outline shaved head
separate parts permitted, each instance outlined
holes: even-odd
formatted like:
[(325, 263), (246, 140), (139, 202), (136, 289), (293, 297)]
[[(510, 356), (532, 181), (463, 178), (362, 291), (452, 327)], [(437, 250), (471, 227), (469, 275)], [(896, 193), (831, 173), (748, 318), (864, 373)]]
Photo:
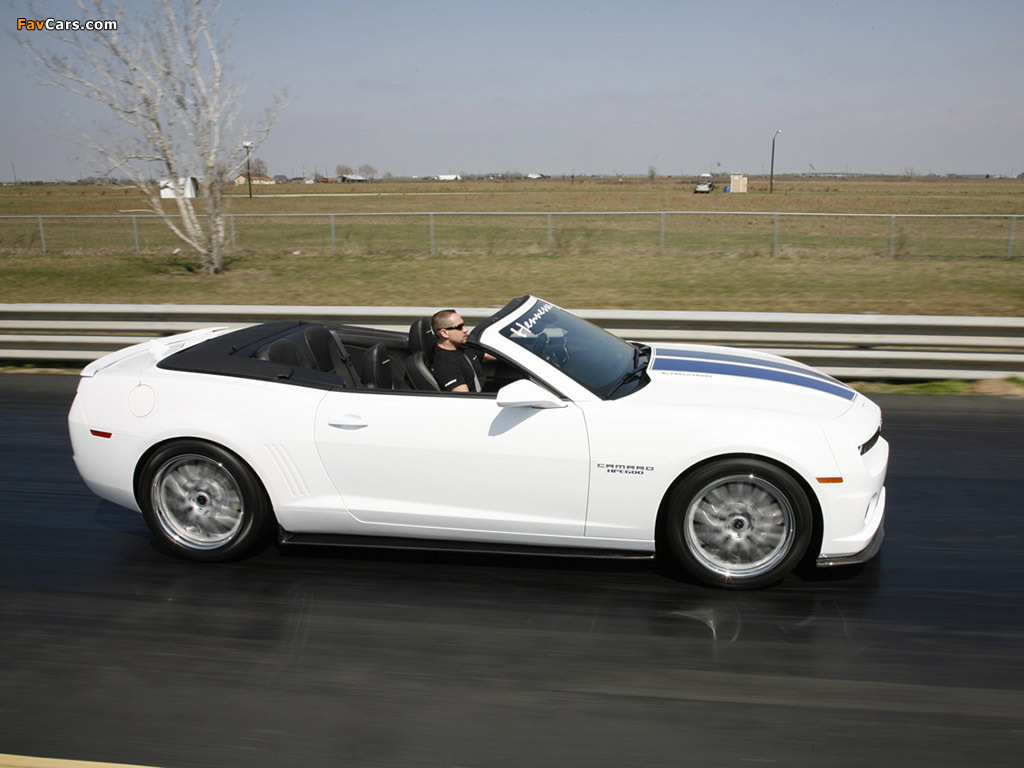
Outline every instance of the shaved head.
[(458, 317), (458, 312), (453, 309), (440, 310), (432, 316), (431, 327), (437, 337), (441, 328), (449, 327), (454, 324), (454, 318)]

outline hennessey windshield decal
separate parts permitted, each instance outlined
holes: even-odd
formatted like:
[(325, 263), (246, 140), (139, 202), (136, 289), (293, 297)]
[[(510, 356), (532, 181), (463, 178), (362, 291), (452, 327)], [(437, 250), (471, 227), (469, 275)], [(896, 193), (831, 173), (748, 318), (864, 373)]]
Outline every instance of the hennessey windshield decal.
[(512, 335), (525, 338), (529, 337), (531, 330), (536, 324), (545, 314), (554, 309), (554, 305), (549, 303), (545, 303), (538, 308), (528, 317), (524, 314), (514, 326), (510, 326), (509, 330)]
[(681, 358), (670, 356), (666, 356), (659, 352), (653, 366), (653, 370), (688, 372), (727, 375), (773, 381), (809, 388), (837, 396), (852, 401), (856, 396), (856, 392), (842, 384), (826, 377), (813, 377), (810, 373), (794, 367), (800, 373), (792, 373), (773, 365), (767, 360), (768, 366), (761, 366), (759, 361), (748, 358), (739, 358), (746, 364), (737, 364), (715, 359), (706, 360)]

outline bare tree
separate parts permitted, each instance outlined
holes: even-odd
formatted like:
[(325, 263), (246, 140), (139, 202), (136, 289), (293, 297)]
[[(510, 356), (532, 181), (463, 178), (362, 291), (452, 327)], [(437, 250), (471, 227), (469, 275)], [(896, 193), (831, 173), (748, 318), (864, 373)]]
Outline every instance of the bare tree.
[[(83, 18), (118, 20), (118, 30), (102, 32), (49, 31), (53, 46), (37, 44), (37, 35), (25, 35), (18, 40), (32, 55), (42, 83), (73, 92), (101, 105), (114, 125), (111, 130), (83, 132), (72, 139), (94, 153), (105, 166), (103, 175), (124, 176), (143, 192), (152, 211), (200, 256), (202, 271), (213, 275), (222, 271), (226, 237), (225, 184), (245, 166), (246, 154), (241, 148), (243, 139), (252, 142), (250, 150), (259, 146), (266, 137), (284, 100), (281, 94), (248, 131), (239, 126), (240, 90), (231, 80), (226, 60), (230, 49), (230, 36), (219, 36), (213, 18), (219, 9), (202, 0), (155, 0), (147, 13), (131, 12), (121, 4), (110, 5), (100, 0), (75, 0)], [(152, 164), (157, 164), (175, 191), (173, 199), (164, 200), (151, 182)], [(185, 194), (189, 177), (199, 176), (203, 211)]]
[(336, 167), (336, 177), (351, 176), (353, 173), (353, 169), (347, 165), (341, 164)]
[(374, 179), (377, 175), (377, 169), (371, 165), (367, 164), (364, 164), (359, 167), (358, 171), (359, 175), (369, 179)]

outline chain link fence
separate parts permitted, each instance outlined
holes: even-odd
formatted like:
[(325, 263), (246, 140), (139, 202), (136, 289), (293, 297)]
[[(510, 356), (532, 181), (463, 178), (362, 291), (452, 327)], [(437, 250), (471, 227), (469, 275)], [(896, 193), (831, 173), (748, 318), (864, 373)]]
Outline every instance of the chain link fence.
[[(892, 259), (910, 256), (1020, 258), (1021, 246), (1014, 240), (1018, 215), (959, 215), (680, 211), (538, 212), (465, 212), (231, 214), (227, 216), (229, 253), (316, 251), (371, 256), (381, 254), (521, 254), (674, 253), (692, 255), (798, 255), (806, 253), (880, 256)], [(184, 247), (158, 217), (139, 212), (116, 215), (34, 216), (16, 215), (0, 216), (0, 252), (13, 253), (160, 252)]]

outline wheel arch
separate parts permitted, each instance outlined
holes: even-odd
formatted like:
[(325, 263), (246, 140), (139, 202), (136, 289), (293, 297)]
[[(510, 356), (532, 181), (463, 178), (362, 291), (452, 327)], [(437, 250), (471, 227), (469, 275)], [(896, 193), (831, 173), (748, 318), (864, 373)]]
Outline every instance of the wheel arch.
[(695, 473), (714, 462), (733, 460), (755, 460), (770, 464), (789, 475), (803, 490), (811, 509), (813, 528), (804, 561), (813, 561), (820, 551), (823, 533), (823, 513), (819, 498), (806, 478), (784, 462), (772, 457), (752, 452), (734, 452), (709, 456), (684, 469), (668, 486), (664, 492), (659, 505), (655, 525), (655, 543), (656, 553), (660, 556), (667, 551), (666, 532), (666, 522), (670, 498), (674, 489)]

